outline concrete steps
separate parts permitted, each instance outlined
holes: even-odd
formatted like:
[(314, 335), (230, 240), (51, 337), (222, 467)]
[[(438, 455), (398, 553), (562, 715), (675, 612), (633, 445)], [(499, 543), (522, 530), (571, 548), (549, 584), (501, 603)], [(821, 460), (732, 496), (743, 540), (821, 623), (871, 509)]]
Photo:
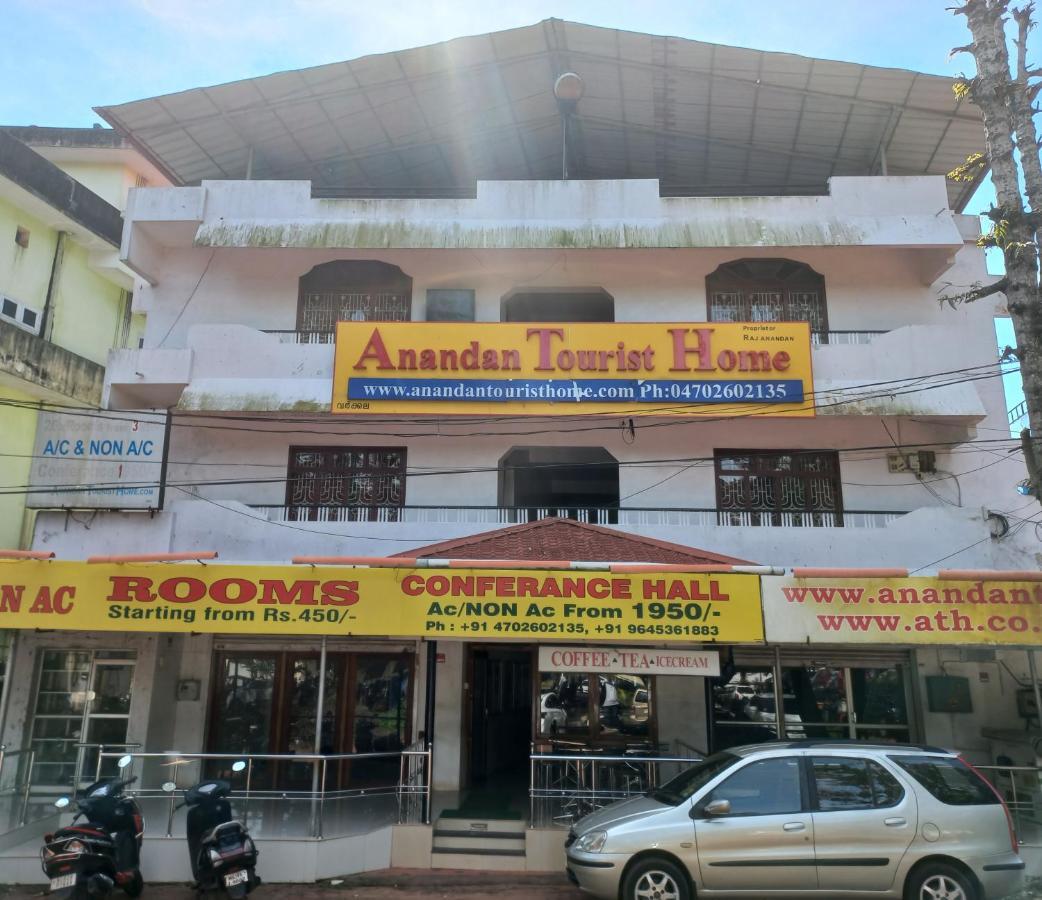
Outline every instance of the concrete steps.
[(446, 868), (507, 871), (518, 871), (526, 869), (526, 839), (524, 822), (516, 820), (448, 818), (442, 815), (436, 823), (432, 835), (432, 849), (431, 860), (432, 868)]

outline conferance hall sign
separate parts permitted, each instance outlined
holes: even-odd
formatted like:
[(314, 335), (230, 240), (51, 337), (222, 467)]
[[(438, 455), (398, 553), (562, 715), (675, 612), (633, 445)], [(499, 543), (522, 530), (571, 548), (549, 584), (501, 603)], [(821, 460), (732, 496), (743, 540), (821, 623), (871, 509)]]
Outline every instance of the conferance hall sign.
[(406, 323), (340, 322), (337, 327), (332, 412), (339, 414), (509, 414), (520, 415), (576, 414), (686, 416), (813, 416), (810, 326), (806, 323), (523, 323)]
[(0, 561), (0, 628), (144, 632), (192, 632), (234, 634), (296, 634), (493, 639), (686, 642), (762, 642), (763, 628), (757, 575), (668, 573), (626, 574), (538, 570), (449, 570), (373, 568), (161, 564), (107, 565), (74, 562)]

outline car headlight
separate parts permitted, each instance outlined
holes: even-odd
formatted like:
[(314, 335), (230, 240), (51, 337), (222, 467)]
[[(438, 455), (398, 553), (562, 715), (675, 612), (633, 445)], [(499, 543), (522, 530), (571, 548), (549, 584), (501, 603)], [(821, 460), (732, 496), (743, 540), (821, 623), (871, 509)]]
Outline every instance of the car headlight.
[(603, 847), (607, 839), (607, 835), (606, 831), (600, 830), (587, 832), (578, 838), (574, 846), (575, 850), (586, 852), (599, 852)]

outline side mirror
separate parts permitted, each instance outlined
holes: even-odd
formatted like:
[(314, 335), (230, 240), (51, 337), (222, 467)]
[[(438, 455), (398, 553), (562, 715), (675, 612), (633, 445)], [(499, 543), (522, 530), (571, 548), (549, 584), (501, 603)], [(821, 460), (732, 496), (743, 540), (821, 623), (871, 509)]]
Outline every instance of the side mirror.
[(247, 764), (244, 760), (238, 760), (233, 763), (231, 767), (233, 772), (237, 773), (242, 771), (246, 769)]
[(729, 800), (725, 799), (719, 799), (709, 802), (703, 809), (703, 814), (708, 818), (730, 815), (731, 811), (731, 804)]
[(67, 808), (70, 804), (70, 799), (64, 796), (59, 798), (54, 802), (54, 806), (59, 809), (63, 809)]
[(119, 769), (124, 769), (131, 765), (133, 760), (132, 756), (128, 754), (123, 756), (118, 759), (117, 765)]
[(171, 781), (166, 781), (161, 786), (162, 791), (166, 793), (173, 793), (177, 787), (175, 783)]

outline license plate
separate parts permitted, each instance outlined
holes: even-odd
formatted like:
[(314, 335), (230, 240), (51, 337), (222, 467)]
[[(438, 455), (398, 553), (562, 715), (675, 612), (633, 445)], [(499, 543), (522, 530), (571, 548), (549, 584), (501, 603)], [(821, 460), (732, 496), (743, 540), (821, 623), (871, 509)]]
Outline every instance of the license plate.
[(248, 872), (245, 870), (240, 870), (228, 874), (224, 876), (224, 884), (228, 887), (248, 882)]
[(50, 879), (50, 889), (52, 891), (75, 886), (77, 877), (76, 872)]

